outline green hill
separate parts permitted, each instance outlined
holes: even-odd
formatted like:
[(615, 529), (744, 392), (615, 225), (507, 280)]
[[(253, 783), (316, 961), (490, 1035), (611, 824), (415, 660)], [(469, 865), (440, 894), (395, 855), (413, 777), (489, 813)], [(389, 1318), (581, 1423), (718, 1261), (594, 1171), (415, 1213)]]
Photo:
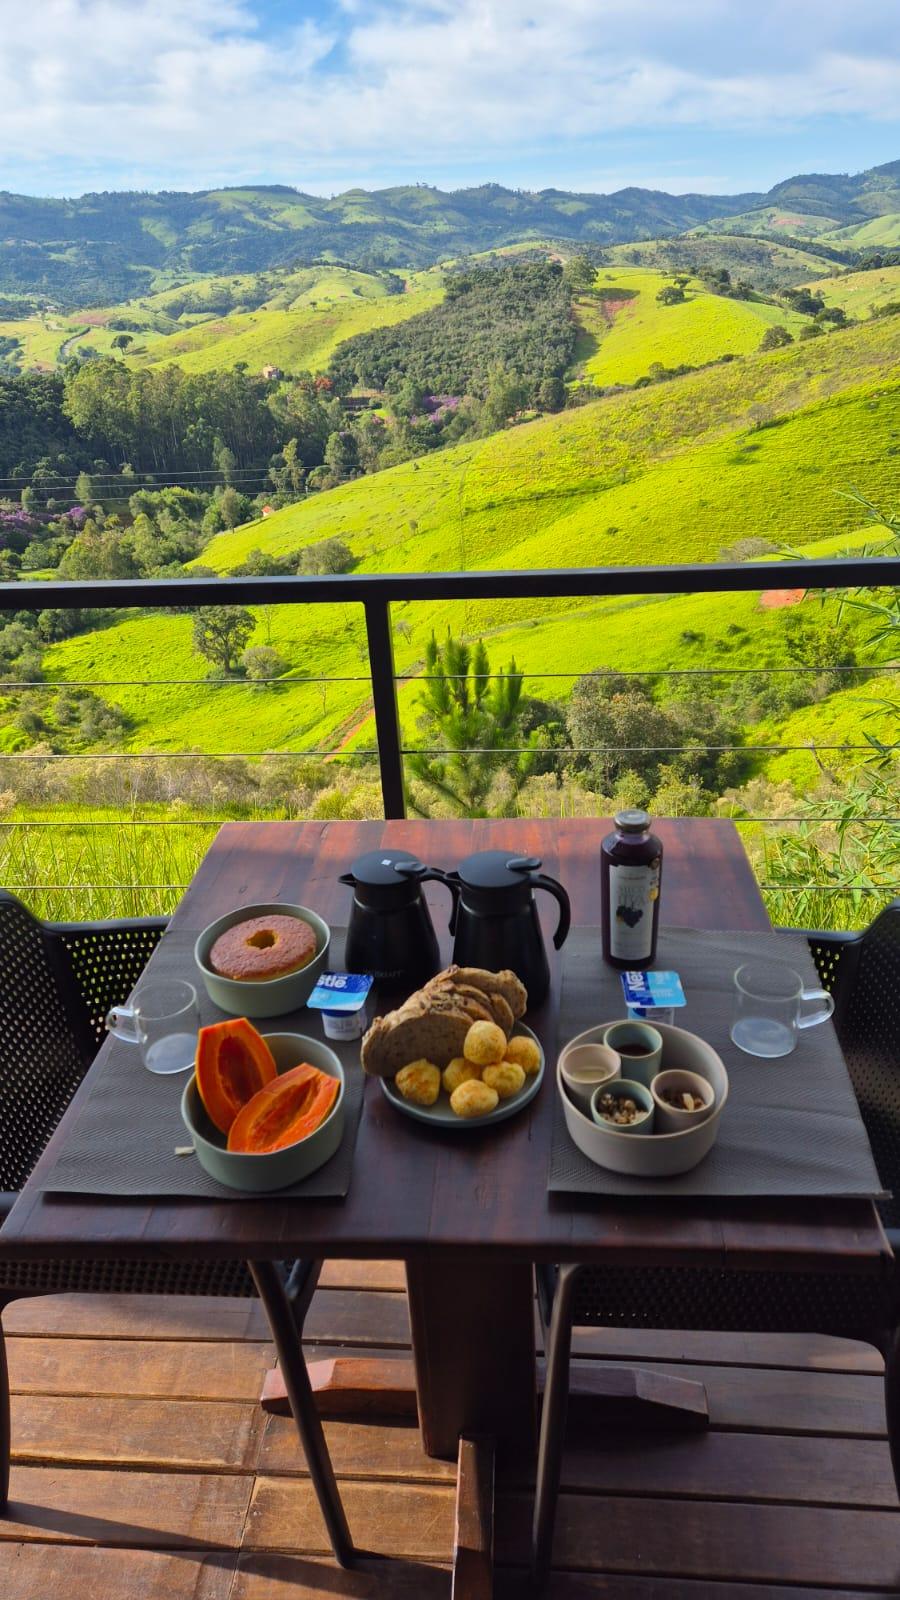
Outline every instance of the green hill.
[(780, 323), (796, 335), (805, 319), (780, 307), (755, 301), (741, 301), (714, 294), (695, 278), (686, 285), (684, 303), (661, 305), (655, 297), (672, 279), (645, 268), (602, 269), (597, 274), (595, 296), (579, 299), (578, 315), (585, 332), (575, 364), (578, 377), (597, 386), (631, 383), (647, 374), (654, 362), (671, 369), (682, 365), (701, 366), (727, 355), (743, 355), (756, 351), (767, 327)]
[(254, 371), (269, 363), (290, 371), (324, 369), (338, 344), (348, 337), (402, 321), (435, 304), (441, 296), (441, 274), (437, 271), (407, 274), (366, 273), (337, 266), (321, 265), (300, 270), (206, 277), (118, 305), (64, 315), (57, 313), (0, 321), (0, 340), (14, 341), (6, 360), (15, 367), (49, 370), (84, 345), (103, 355), (115, 354), (114, 339), (123, 328), (133, 339), (124, 358), (131, 364), (143, 365), (173, 361), (188, 371), (201, 372), (245, 362)]
[(256, 186), (189, 193), (106, 193), (59, 200), (0, 193), (0, 293), (34, 295), (67, 307), (112, 303), (200, 274), (252, 272), (325, 257), (357, 267), (429, 266), (447, 258), (530, 240), (553, 238), (600, 246), (676, 234), (713, 223), (718, 231), (734, 217), (742, 233), (781, 231), (804, 235), (864, 226), (900, 209), (900, 162), (852, 175), (800, 175), (778, 185), (766, 195), (674, 195), (630, 187), (609, 195), (570, 193), (553, 189), (531, 193), (489, 184), (450, 193), (419, 184), (376, 191), (352, 190), (331, 198), (309, 195), (285, 186)]
[[(818, 540), (853, 540), (860, 512), (842, 493), (855, 484), (875, 499), (891, 496), (900, 444), (900, 325), (892, 318), (775, 353), (709, 369), (670, 384), (618, 395), (350, 483), (211, 541), (202, 563), (227, 573), (257, 547), (280, 555), (333, 535), (347, 540), (361, 568), (375, 572), (712, 560), (738, 540), (765, 537), (815, 550)], [(133, 718), (127, 741), (133, 748), (251, 750), (332, 747), (371, 731), (365, 685), (353, 680), (325, 685), (303, 681), (329, 675), (359, 681), (365, 628), (356, 607), (336, 620), (328, 607), (266, 608), (256, 641), (274, 644), (288, 664), (289, 681), (274, 689), (241, 683), (209, 688), (190, 646), (190, 618), (163, 616), (127, 617), (51, 648), (45, 664), (50, 678), (132, 679), (136, 660), (149, 678), (199, 680), (190, 687), (141, 685), (106, 691)], [(577, 672), (599, 664), (643, 667), (720, 665), (725, 652), (735, 665), (780, 660), (780, 612), (760, 611), (753, 595), (645, 600), (396, 606), (399, 669), (415, 669), (431, 627), (447, 625), (490, 641), (495, 662), (515, 656), (530, 673)], [(685, 634), (699, 641), (685, 654)]]
[(715, 222), (706, 228), (681, 237), (610, 246), (604, 254), (614, 265), (647, 267), (659, 271), (696, 273), (704, 268), (727, 268), (734, 279), (746, 279), (764, 294), (801, 283), (811, 275), (822, 275), (837, 269), (824, 255), (817, 254), (813, 242), (807, 250), (766, 237), (749, 237), (730, 225), (728, 231), (718, 230)]
[(865, 318), (878, 308), (892, 302), (900, 302), (900, 266), (876, 268), (821, 279), (805, 285), (814, 293), (822, 295), (827, 305), (840, 307), (855, 319)]

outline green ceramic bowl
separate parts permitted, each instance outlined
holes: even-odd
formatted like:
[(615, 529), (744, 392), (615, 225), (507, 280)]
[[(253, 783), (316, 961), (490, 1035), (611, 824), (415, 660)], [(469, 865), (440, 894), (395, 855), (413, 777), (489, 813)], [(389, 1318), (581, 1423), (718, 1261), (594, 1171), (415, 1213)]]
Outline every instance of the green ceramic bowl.
[[(195, 959), (209, 997), (219, 1009), (231, 1015), (253, 1018), (273, 1018), (299, 1009), (305, 1005), (325, 965), (330, 944), (330, 928), (314, 911), (301, 906), (282, 903), (260, 903), (238, 908), (222, 916), (202, 931), (195, 944)], [(292, 916), (308, 924), (316, 934), (316, 953), (311, 962), (299, 971), (265, 981), (239, 981), (216, 974), (208, 965), (208, 957), (214, 943), (220, 935), (241, 922), (270, 915)]]
[(322, 1042), (301, 1034), (263, 1034), (273, 1055), (279, 1073), (286, 1072), (304, 1061), (339, 1080), (340, 1087), (333, 1107), (325, 1121), (307, 1138), (294, 1145), (270, 1153), (239, 1153), (226, 1150), (226, 1138), (210, 1120), (203, 1106), (193, 1074), (184, 1091), (181, 1104), (182, 1119), (192, 1138), (197, 1159), (208, 1174), (227, 1187), (257, 1193), (285, 1187), (299, 1182), (325, 1164), (338, 1149), (344, 1130), (345, 1079), (342, 1065), (334, 1052)]

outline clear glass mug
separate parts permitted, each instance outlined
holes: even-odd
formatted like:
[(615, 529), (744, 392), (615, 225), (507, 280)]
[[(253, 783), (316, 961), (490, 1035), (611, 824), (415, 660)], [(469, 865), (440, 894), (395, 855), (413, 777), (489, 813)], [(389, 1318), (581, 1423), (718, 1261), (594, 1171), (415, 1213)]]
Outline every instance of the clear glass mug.
[(170, 1074), (184, 1071), (194, 1066), (200, 1022), (196, 991), (191, 984), (177, 979), (145, 983), (137, 989), (132, 1004), (113, 1007), (105, 1018), (107, 1029), (119, 1039), (139, 1046), (142, 1061), (146, 1068), (155, 1074)]
[[(741, 1050), (758, 1057), (773, 1059), (790, 1054), (796, 1046), (798, 1030), (822, 1024), (834, 1013), (833, 997), (824, 989), (805, 989), (800, 975), (791, 968), (768, 962), (758, 962), (741, 966), (734, 974), (735, 996), (734, 1013), (730, 1037)], [(805, 1015), (802, 1006), (815, 1001), (821, 1002), (820, 1009)]]

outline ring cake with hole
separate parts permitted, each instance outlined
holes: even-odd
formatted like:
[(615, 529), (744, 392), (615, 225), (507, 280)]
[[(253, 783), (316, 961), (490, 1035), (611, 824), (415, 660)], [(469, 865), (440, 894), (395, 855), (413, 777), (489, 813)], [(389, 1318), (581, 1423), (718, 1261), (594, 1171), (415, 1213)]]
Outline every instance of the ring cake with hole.
[(295, 917), (275, 914), (248, 919), (229, 928), (216, 939), (209, 954), (209, 965), (216, 974), (237, 981), (260, 982), (283, 976), (305, 968), (316, 954), (316, 934), (308, 924)]

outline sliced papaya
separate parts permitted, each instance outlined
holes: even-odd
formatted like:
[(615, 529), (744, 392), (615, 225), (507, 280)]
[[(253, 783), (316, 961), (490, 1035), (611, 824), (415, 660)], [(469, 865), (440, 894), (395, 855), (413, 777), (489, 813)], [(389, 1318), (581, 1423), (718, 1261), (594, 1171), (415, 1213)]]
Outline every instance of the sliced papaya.
[(339, 1092), (338, 1080), (305, 1063), (265, 1084), (237, 1115), (229, 1130), (228, 1151), (248, 1153), (267, 1153), (298, 1143), (316, 1130), (330, 1113)]
[(227, 1134), (238, 1112), (267, 1083), (277, 1076), (276, 1064), (266, 1041), (246, 1018), (234, 1018), (204, 1027), (199, 1031), (195, 1070), (199, 1094), (210, 1119), (220, 1131)]

